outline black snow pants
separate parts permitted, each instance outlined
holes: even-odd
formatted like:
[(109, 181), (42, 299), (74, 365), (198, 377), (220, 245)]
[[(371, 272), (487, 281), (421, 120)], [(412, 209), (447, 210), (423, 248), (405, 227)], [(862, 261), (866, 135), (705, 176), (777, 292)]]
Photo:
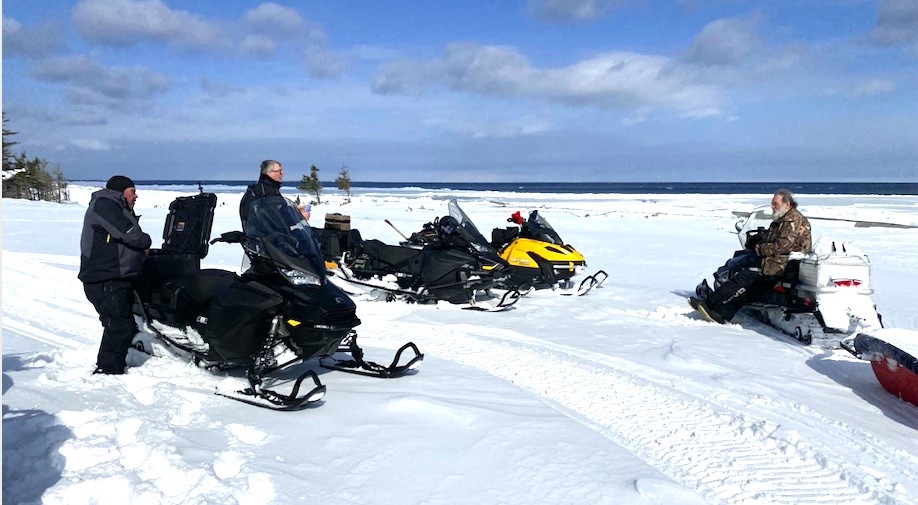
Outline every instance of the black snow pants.
[(130, 280), (116, 279), (94, 283), (84, 283), (84, 291), (87, 298), (93, 305), (104, 328), (96, 363), (97, 367), (111, 373), (123, 373), (126, 366), (126, 358), (128, 350), (138, 330), (132, 312), (132, 308), (134, 297), (134, 290)]
[(741, 308), (746, 304), (760, 300), (766, 291), (773, 287), (777, 281), (777, 277), (764, 276), (758, 271), (743, 269), (726, 282), (722, 284), (705, 300), (708, 307), (718, 313), (726, 321), (730, 321)]

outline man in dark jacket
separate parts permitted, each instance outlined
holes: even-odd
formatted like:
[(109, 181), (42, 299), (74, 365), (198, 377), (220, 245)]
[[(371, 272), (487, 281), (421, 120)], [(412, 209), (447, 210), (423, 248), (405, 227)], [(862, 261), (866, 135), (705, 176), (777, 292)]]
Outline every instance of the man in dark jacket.
[(108, 180), (105, 188), (93, 193), (85, 215), (81, 238), (81, 262), (78, 277), (84, 284), (84, 292), (98, 313), (104, 329), (94, 373), (113, 374), (124, 374), (126, 365), (126, 355), (138, 330), (132, 312), (134, 293), (132, 282), (140, 273), (146, 254), (152, 243), (151, 237), (142, 231), (133, 210), (137, 197), (135, 185), (132, 180), (123, 176), (117, 175)]
[(722, 284), (705, 298), (691, 297), (690, 304), (708, 320), (722, 324), (731, 320), (743, 305), (759, 299), (766, 290), (772, 288), (784, 274), (791, 252), (809, 253), (812, 249), (811, 230), (809, 222), (797, 209), (798, 204), (789, 190), (781, 189), (775, 193), (771, 202), (773, 221), (761, 240), (753, 248), (756, 258), (752, 265), (747, 265), (726, 282)]
[(247, 220), (252, 201), (269, 196), (281, 196), (280, 190), (283, 177), (283, 169), (280, 162), (273, 160), (265, 160), (261, 163), (259, 178), (257, 182), (248, 186), (247, 189), (240, 202), (240, 216), (243, 226)]
[[(261, 163), (259, 179), (256, 183), (249, 185), (240, 202), (240, 216), (243, 227), (248, 219), (252, 202), (258, 199), (271, 196), (281, 196), (280, 190), (283, 179), (284, 172), (280, 162), (273, 160), (265, 160)], [(306, 205), (299, 205), (300, 213), (308, 220), (310, 216), (309, 209)]]

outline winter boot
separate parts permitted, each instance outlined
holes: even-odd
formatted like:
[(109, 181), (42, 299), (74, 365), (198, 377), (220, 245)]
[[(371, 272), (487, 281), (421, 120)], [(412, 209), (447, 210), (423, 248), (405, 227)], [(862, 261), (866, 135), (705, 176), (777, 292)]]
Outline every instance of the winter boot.
[(725, 324), (725, 319), (718, 313), (707, 305), (704, 300), (692, 297), (689, 300), (690, 305), (706, 320), (710, 322), (714, 322), (720, 324)]

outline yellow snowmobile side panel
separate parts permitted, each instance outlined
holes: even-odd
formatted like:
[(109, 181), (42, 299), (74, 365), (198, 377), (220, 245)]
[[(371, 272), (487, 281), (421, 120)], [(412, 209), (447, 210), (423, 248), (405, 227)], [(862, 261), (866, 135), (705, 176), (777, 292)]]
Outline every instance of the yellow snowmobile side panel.
[(517, 237), (501, 251), (500, 257), (506, 261), (513, 267), (539, 269), (538, 265), (529, 254), (530, 250), (553, 264), (556, 269), (567, 264), (572, 271), (578, 266), (585, 266), (585, 257), (571, 246), (563, 246), (537, 240)]

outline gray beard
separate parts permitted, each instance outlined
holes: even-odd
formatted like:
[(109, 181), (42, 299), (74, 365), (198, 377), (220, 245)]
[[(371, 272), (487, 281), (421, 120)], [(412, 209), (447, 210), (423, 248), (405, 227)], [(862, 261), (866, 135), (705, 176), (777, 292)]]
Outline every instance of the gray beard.
[(772, 219), (774, 221), (776, 221), (784, 217), (784, 216), (789, 211), (786, 210), (782, 211), (778, 211), (774, 213), (773, 212)]

